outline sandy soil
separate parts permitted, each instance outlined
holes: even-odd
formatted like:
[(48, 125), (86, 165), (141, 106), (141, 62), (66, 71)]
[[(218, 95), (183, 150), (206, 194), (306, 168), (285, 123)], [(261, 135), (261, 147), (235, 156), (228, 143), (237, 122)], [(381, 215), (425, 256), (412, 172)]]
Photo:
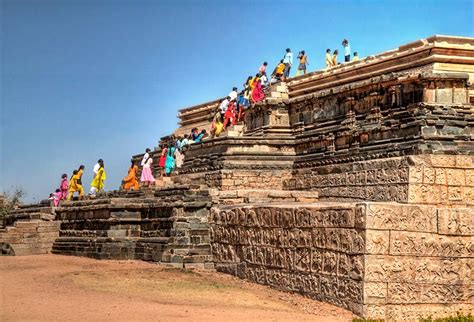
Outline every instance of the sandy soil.
[(85, 258), (51, 255), (17, 257), (0, 257), (0, 320), (141, 320), (168, 321), (338, 321), (349, 321), (353, 317), (350, 312), (331, 305), (311, 300), (299, 295), (276, 291), (266, 286), (256, 285), (225, 274), (201, 270), (185, 270), (164, 267), (156, 264), (139, 261), (101, 261)]

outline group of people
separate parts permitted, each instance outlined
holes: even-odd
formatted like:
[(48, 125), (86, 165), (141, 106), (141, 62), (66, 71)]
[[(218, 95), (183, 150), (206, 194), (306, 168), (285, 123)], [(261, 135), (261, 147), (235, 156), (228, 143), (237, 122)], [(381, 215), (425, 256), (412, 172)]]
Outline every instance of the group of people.
[[(176, 169), (181, 167), (184, 161), (184, 152), (190, 144), (200, 142), (203, 137), (208, 133), (204, 130), (200, 131), (196, 128), (192, 128), (191, 134), (182, 136), (176, 137), (173, 143), (160, 145), (161, 153), (158, 161), (159, 171), (159, 176), (170, 176)], [(153, 171), (153, 159), (150, 148), (147, 148), (140, 164), (142, 168), (140, 177), (140, 181), (143, 186), (147, 186), (154, 185), (156, 181)], [(139, 190), (140, 188), (138, 177), (138, 173), (139, 169), (134, 159), (132, 159), (127, 176), (123, 179), (121, 188), (124, 190)]]
[[(331, 49), (328, 48), (326, 51), (326, 57), (325, 59), (326, 67), (329, 68), (339, 65), (338, 61), (338, 54), (339, 54), (338, 50), (334, 50), (332, 54), (331, 53)], [(351, 48), (348, 40), (346, 39), (345, 39), (342, 41), (342, 45), (344, 49), (344, 62), (347, 62), (346, 63), (351, 61)], [(353, 55), (352, 61), (358, 61), (359, 57), (357, 52), (354, 52)]]
[[(161, 146), (161, 153), (158, 163), (160, 171), (158, 176), (170, 176), (176, 169), (181, 167), (184, 161), (184, 152), (190, 144), (200, 142), (207, 134), (206, 130), (199, 131), (197, 128), (193, 128), (190, 134), (187, 134), (182, 137), (176, 137), (172, 144), (165, 144)], [(139, 172), (139, 168), (136, 160), (132, 159), (129, 167), (127, 176), (123, 178), (121, 188), (123, 190), (140, 190), (140, 185), (145, 186), (155, 185), (156, 180), (153, 174), (153, 159), (151, 150), (147, 148), (140, 163), (141, 169), (140, 179), (138, 178)], [(79, 200), (84, 199), (85, 196), (82, 182), (85, 166), (81, 164), (77, 169), (73, 171), (69, 181), (67, 174), (62, 174), (59, 187), (55, 192), (50, 194), (49, 198), (52, 202), (53, 206), (57, 207), (61, 200), (71, 200), (76, 193)], [(94, 175), (91, 185), (89, 196), (94, 197), (99, 193), (103, 191), (105, 186), (106, 174), (103, 160), (99, 159), (93, 169)]]
[[(229, 93), (214, 112), (211, 121), (211, 137), (218, 137), (231, 125), (235, 124), (243, 119), (245, 112), (251, 105), (262, 101), (265, 97), (265, 87), (279, 81), (284, 81), (289, 77), (293, 62), (293, 54), (290, 48), (287, 48), (283, 57), (274, 69), (269, 80), (267, 74), (268, 62), (263, 62), (255, 76), (249, 76), (243, 85), (243, 89), (239, 93), (237, 87), (233, 87)], [(193, 143), (199, 143), (209, 135), (206, 130), (200, 130), (193, 128), (191, 133), (177, 138), (173, 144), (160, 145), (161, 153), (158, 163), (160, 171), (159, 176), (169, 176), (183, 164), (185, 151), (188, 146)], [(140, 164), (142, 168), (140, 179), (138, 180), (139, 168), (136, 161), (132, 159), (127, 176), (123, 179), (121, 189), (126, 190), (140, 190), (139, 181), (145, 186), (153, 185), (156, 181), (152, 170), (153, 160), (150, 149), (146, 149)], [(82, 186), (82, 177), (85, 167), (82, 165), (74, 171), (69, 182), (67, 174), (62, 174), (60, 186), (50, 197), (56, 207), (61, 200), (71, 200), (74, 193), (78, 193), (79, 200), (84, 198), (84, 190)], [(89, 195), (93, 197), (104, 189), (106, 177), (103, 159), (99, 159), (93, 169), (94, 174)], [(306, 73), (309, 62), (305, 50), (301, 50), (297, 56), (299, 63), (296, 76)], [(338, 49), (331, 54), (331, 49), (326, 49), (326, 67), (330, 68), (339, 65), (337, 61)], [(344, 62), (351, 62), (351, 49), (348, 39), (343, 39), (342, 44), (344, 51)], [(359, 60), (358, 53), (354, 51), (352, 61)]]
[[(77, 169), (73, 170), (72, 175), (69, 181), (67, 174), (62, 174), (60, 183), (59, 188), (55, 190), (55, 192), (50, 194), (49, 199), (52, 200), (54, 206), (58, 206), (61, 200), (71, 200), (75, 192), (78, 194), (79, 199), (84, 199), (84, 191), (82, 183), (82, 177), (84, 172), (85, 166), (81, 164)], [(105, 186), (106, 174), (104, 166), (104, 161), (100, 158), (93, 167), (94, 177), (91, 183), (90, 196), (96, 196), (97, 193), (102, 191)]]

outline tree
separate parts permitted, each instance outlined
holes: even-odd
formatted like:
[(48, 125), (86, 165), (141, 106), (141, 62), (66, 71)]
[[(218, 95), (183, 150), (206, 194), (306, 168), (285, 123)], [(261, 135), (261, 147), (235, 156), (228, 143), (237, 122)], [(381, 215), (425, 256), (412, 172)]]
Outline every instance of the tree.
[(2, 194), (0, 194), (0, 227), (4, 227), (4, 219), (7, 214), (16, 208), (22, 203), (22, 199), (25, 195), (25, 193), (22, 189), (18, 188), (16, 188), (11, 192), (7, 191)]

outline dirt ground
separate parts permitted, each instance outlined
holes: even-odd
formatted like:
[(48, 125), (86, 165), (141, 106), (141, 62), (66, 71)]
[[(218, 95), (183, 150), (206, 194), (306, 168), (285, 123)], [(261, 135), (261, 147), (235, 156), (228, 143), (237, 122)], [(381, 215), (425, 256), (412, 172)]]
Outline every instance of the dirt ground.
[(0, 320), (136, 320), (175, 321), (350, 321), (353, 317), (350, 312), (334, 306), (305, 298), (299, 295), (276, 291), (268, 287), (249, 283), (231, 276), (211, 271), (175, 269), (140, 261), (100, 261), (86, 258), (51, 255), (17, 257), (0, 257)]

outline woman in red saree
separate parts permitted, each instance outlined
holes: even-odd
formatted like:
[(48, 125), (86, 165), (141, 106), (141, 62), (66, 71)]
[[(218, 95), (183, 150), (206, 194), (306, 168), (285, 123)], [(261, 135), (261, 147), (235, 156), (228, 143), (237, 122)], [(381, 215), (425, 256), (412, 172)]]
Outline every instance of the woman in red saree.
[(261, 83), (258, 79), (252, 92), (252, 100), (255, 104), (256, 103), (264, 99), (265, 96), (263, 90)]
[(225, 131), (228, 125), (234, 125), (236, 122), (236, 112), (235, 105), (234, 101), (230, 101), (227, 109), (224, 115), (224, 124), (223, 126)]

